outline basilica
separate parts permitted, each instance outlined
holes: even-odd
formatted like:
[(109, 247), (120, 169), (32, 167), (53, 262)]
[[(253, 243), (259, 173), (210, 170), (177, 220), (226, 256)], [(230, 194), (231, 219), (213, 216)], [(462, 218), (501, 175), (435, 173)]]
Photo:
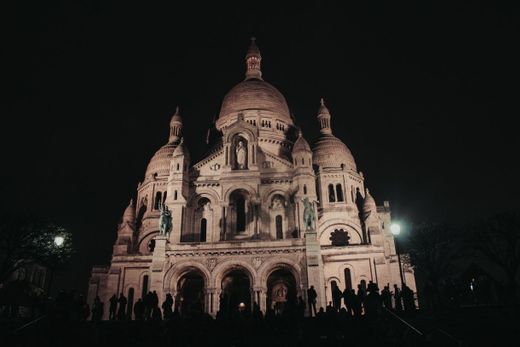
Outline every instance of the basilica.
[[(91, 305), (97, 295), (106, 306), (111, 295), (123, 293), (129, 302), (129, 307), (149, 292), (156, 292), (161, 303), (168, 293), (174, 298), (174, 308), (182, 314), (204, 312), (214, 316), (220, 311), (258, 305), (262, 311), (287, 308), (300, 296), (306, 301), (308, 288), (313, 286), (317, 294), (317, 307), (325, 307), (332, 299), (332, 291), (336, 286), (341, 290), (365, 287), (372, 281), (380, 285), (401, 286), (401, 275), (408, 286), (415, 291), (413, 268), (403, 264), (401, 273), (393, 235), (390, 231), (391, 215), (388, 201), (378, 206), (366, 187), (363, 173), (359, 171), (351, 151), (334, 133), (334, 118), (323, 99), (317, 99), (316, 123), (321, 134), (314, 145), (310, 146), (296, 123), (281, 92), (263, 79), (261, 67), (262, 57), (253, 38), (245, 58), (245, 79), (236, 85), (225, 95), (210, 138), (210, 149), (202, 159), (194, 161), (182, 136), (183, 120), (178, 107), (170, 122), (168, 140), (151, 158), (142, 181), (138, 184), (136, 198), (131, 201), (121, 217), (110, 265), (93, 267), (88, 288), (88, 301)], [(160, 223), (166, 211), (171, 224), (165, 231)]]

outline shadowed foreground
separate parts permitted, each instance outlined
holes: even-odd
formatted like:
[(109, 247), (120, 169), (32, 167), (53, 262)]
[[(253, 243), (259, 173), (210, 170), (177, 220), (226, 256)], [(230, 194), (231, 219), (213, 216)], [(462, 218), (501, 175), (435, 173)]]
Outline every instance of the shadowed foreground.
[(465, 346), (487, 344), (514, 345), (520, 338), (518, 310), (507, 308), (476, 307), (435, 313), (419, 311), (402, 319), (387, 310), (378, 317), (362, 317), (357, 319), (339, 315), (300, 319), (292, 317), (275, 317), (268, 319), (241, 318), (232, 320), (215, 320), (208, 316), (202, 316), (185, 320), (177, 319), (166, 321), (122, 321), (80, 322), (48, 317), (44, 317), (18, 330), (3, 323), (2, 336), (8, 336), (9, 341), (6, 346), (200, 346), (378, 346)]

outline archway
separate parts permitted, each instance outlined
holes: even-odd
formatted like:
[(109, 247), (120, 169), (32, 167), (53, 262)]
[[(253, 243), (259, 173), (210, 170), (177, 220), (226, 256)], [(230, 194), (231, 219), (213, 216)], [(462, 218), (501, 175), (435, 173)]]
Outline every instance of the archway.
[(222, 291), (220, 299), (220, 306), (219, 308), (222, 314), (228, 317), (232, 317), (239, 314), (239, 305), (244, 304), (245, 306), (244, 312), (250, 312), (251, 308), (251, 285), (249, 276), (244, 271), (236, 268), (224, 276), (221, 285)]
[(204, 312), (204, 280), (202, 275), (197, 270), (192, 270), (183, 275), (179, 280), (178, 285), (179, 291), (178, 289), (177, 299), (175, 302), (175, 309), (179, 311), (182, 316), (191, 316), (200, 314)]
[(276, 314), (280, 314), (290, 312), (296, 309), (297, 302), (296, 298), (297, 294), (296, 285), (296, 281), (292, 273), (286, 269), (277, 269), (270, 274), (267, 279), (267, 308), (274, 310)]
[(250, 203), (250, 197), (248, 192), (242, 189), (239, 189), (232, 192), (229, 199), (230, 201), (230, 229), (234, 236), (241, 235), (248, 235), (249, 227), (252, 217), (252, 213)]

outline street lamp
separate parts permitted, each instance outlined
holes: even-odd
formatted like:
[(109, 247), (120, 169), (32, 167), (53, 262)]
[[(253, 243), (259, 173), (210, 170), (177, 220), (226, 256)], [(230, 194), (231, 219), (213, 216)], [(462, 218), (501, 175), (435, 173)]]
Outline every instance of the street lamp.
[(396, 223), (392, 223), (390, 227), (391, 232), (394, 236), (396, 251), (398, 258), (399, 267), (401, 283), (401, 289), (404, 288), (404, 280), (401, 262), (398, 241), (398, 234), (399, 236), (401, 230), (401, 226), (400, 225)]
[(57, 247), (61, 247), (63, 244), (65, 240), (63, 236), (56, 236), (54, 239), (54, 243)]
[[(53, 240), (54, 246), (58, 247), (56, 248), (61, 248), (64, 244), (65, 240), (64, 236), (58, 235), (56, 236), (55, 236)], [(47, 287), (47, 295), (49, 295), (51, 290), (51, 287), (53, 279), (53, 271), (51, 267), (48, 267), (49, 271), (49, 277)]]

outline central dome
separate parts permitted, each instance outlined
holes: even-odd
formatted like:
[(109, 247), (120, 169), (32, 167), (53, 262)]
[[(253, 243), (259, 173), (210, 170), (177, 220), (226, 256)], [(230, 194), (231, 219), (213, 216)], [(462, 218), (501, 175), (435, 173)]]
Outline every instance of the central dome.
[(238, 84), (227, 93), (223, 100), (219, 116), (221, 122), (226, 118), (236, 116), (238, 113), (249, 110), (258, 110), (271, 112), (278, 117), (285, 120), (289, 123), (292, 123), (287, 103), (283, 95), (273, 86), (267, 82), (259, 79), (248, 79)]

